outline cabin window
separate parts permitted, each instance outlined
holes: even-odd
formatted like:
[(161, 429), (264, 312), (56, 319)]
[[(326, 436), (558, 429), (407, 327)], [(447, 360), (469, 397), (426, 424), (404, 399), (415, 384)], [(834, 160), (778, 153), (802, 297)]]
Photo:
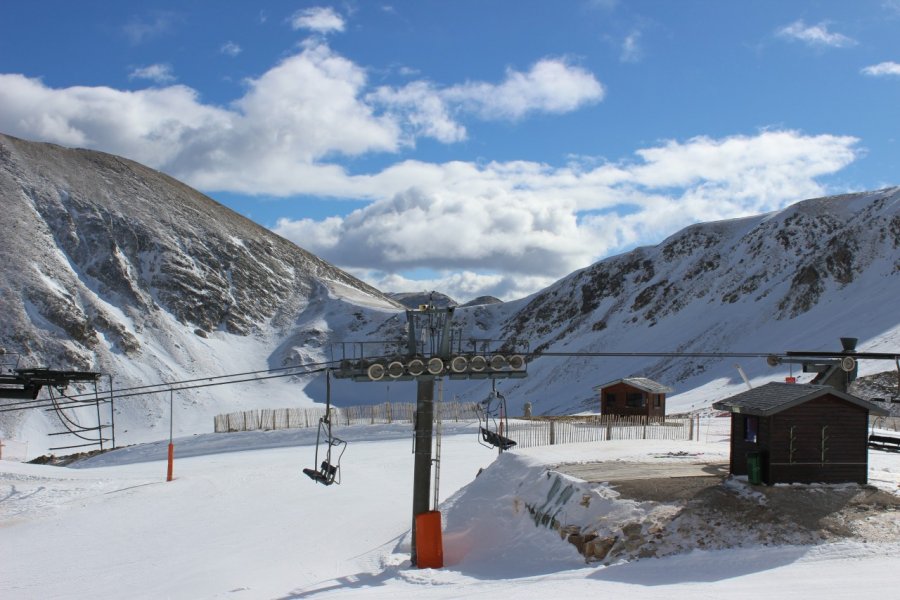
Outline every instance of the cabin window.
[(757, 416), (752, 416), (746, 415), (743, 417), (744, 421), (744, 441), (753, 443), (757, 442), (759, 422)]
[(654, 398), (654, 405), (657, 409), (661, 407), (661, 395), (655, 395)]
[(645, 397), (643, 393), (637, 392), (629, 392), (626, 397), (626, 406), (633, 408), (641, 408), (645, 407)]
[(613, 405), (616, 403), (616, 395), (613, 393), (606, 393), (606, 400), (608, 404)]

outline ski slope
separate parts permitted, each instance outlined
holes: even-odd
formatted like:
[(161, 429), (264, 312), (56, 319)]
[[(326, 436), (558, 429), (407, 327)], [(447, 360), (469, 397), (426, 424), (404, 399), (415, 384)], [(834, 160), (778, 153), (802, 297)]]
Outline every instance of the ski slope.
[[(666, 453), (684, 451), (718, 461), (727, 456), (727, 437), (705, 426), (702, 442), (625, 441), (555, 446), (498, 454), (477, 444), (475, 424), (445, 423), (442, 445), (440, 497), (444, 522), (445, 568), (418, 570), (408, 563), (413, 461), (410, 425), (344, 427), (337, 433), (350, 442), (342, 461), (342, 484), (324, 488), (301, 475), (301, 468), (313, 465), (315, 431), (299, 430), (200, 435), (176, 439), (175, 481), (166, 483), (166, 441), (129, 447), (84, 461), (75, 469), (0, 461), (0, 599), (31, 599), (198, 598), (271, 599), (353, 597), (366, 598), (492, 598), (514, 596), (517, 600), (593, 596), (662, 599), (900, 597), (895, 578), (900, 564), (900, 542), (873, 544), (849, 541), (815, 546), (755, 546), (690, 553), (607, 566), (590, 565), (553, 530), (535, 527), (532, 518), (513, 509), (515, 499), (540, 498), (550, 465), (595, 460), (664, 461)], [(897, 492), (900, 487), (900, 454), (869, 452), (873, 484)]]

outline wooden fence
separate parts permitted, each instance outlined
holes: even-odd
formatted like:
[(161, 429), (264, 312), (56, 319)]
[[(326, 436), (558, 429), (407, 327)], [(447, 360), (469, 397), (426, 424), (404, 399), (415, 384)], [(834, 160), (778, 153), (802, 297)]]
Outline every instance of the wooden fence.
[[(559, 444), (636, 439), (665, 440), (693, 440), (699, 437), (698, 418), (679, 418), (603, 415), (536, 417), (529, 419), (511, 419), (503, 435), (517, 442), (515, 449)], [(214, 419), (214, 432), (228, 432), (316, 427), (325, 413), (324, 408), (287, 408), (254, 410), (217, 415)], [(380, 404), (337, 408), (332, 408), (332, 424), (341, 426), (399, 423), (412, 423), (415, 411), (415, 403), (384, 403)], [(445, 422), (456, 421), (472, 422), (479, 420), (475, 403), (445, 402), (435, 404), (435, 418)]]
[(870, 426), (875, 428), (896, 431), (900, 431), (900, 417), (870, 417)]
[(697, 438), (699, 428), (696, 418), (677, 418), (603, 415), (578, 417), (546, 417), (527, 420), (511, 420), (508, 429), (503, 435), (517, 442), (516, 449), (558, 444), (636, 439), (667, 440), (692, 440)]
[[(325, 413), (325, 408), (286, 408), (250, 410), (218, 415), (214, 416), (214, 431), (218, 433), (227, 432), (286, 429), (316, 427)], [(332, 424), (337, 425), (350, 425), (383, 424), (412, 422), (415, 411), (415, 403), (383, 403), (379, 404), (338, 408), (332, 407)], [(435, 418), (445, 421), (472, 421), (477, 420), (475, 403), (444, 402), (435, 404)]]

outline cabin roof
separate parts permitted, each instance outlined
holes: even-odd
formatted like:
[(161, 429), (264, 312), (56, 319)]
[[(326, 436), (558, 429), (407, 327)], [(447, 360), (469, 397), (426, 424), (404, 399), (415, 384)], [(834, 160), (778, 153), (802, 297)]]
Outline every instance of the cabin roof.
[(674, 389), (652, 380), (648, 378), (640, 377), (625, 377), (594, 387), (594, 391), (599, 391), (605, 388), (621, 383), (623, 383), (649, 393), (661, 394), (666, 393), (672, 393)]
[(884, 416), (889, 412), (872, 403), (829, 386), (806, 384), (795, 384), (775, 382), (771, 382), (714, 403), (713, 408), (738, 413), (759, 416), (770, 416), (808, 401), (827, 395), (831, 395), (868, 410), (870, 414)]

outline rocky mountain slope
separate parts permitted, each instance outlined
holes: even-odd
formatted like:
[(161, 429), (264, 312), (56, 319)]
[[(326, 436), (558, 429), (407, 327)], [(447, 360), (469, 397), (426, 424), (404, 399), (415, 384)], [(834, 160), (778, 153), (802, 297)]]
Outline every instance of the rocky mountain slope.
[[(859, 337), (859, 350), (900, 352), (900, 313), (896, 310), (900, 291), (900, 187), (875, 192), (806, 200), (772, 214), (690, 226), (653, 247), (643, 247), (602, 261), (569, 276), (528, 299), (470, 313), (468, 322), (487, 336), (527, 339), (535, 352), (782, 352), (788, 350), (840, 350), (839, 336)], [(568, 359), (545, 357), (532, 362), (527, 379), (510, 386), (508, 396), (533, 403), (537, 411), (550, 412), (597, 409), (593, 386), (628, 375), (643, 375), (675, 387), (680, 396), (670, 403), (670, 410), (701, 407), (713, 397), (743, 389), (735, 359), (574, 358)], [(752, 379), (765, 380), (787, 376), (789, 367), (771, 369), (761, 360), (747, 358), (742, 366)], [(893, 363), (863, 363), (861, 374), (895, 368)]]
[[(360, 328), (373, 317), (380, 323), (384, 310), (393, 313), (400, 307), (378, 291), (170, 177), (129, 160), (98, 152), (70, 149), (0, 136), (0, 226), (4, 237), (0, 249), (0, 311), (3, 321), (0, 342), (9, 364), (15, 352), (21, 365), (114, 372), (116, 388), (323, 360), (332, 329)], [(138, 427), (163, 417), (156, 405), (166, 399), (146, 397), (122, 404), (122, 428)], [(183, 399), (186, 403), (211, 402), (232, 408), (253, 403), (244, 389), (239, 400), (234, 393), (207, 394)], [(277, 394), (266, 393), (270, 402), (281, 403), (304, 397), (297, 383)], [(22, 413), (0, 414), (9, 435), (21, 428)]]

